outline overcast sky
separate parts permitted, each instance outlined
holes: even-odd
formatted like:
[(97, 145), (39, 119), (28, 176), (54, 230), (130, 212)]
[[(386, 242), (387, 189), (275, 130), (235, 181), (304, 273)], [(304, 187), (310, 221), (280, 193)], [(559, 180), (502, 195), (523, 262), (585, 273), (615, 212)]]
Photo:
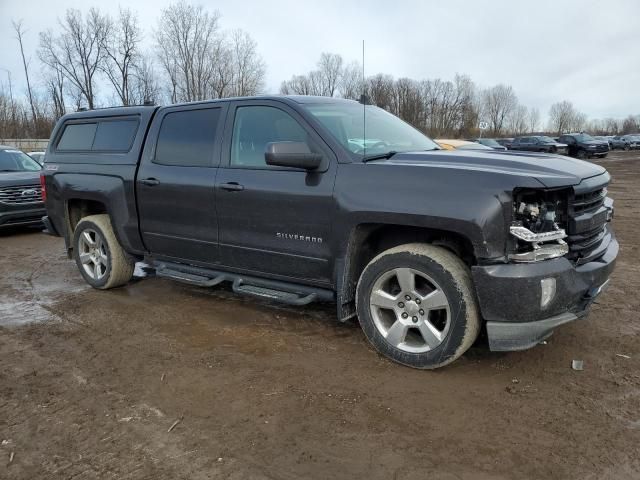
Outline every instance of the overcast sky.
[[(526, 1), (472, 0), (421, 1), (387, 0), (358, 1), (248, 0), (195, 0), (207, 8), (220, 11), (222, 29), (243, 28), (254, 38), (267, 65), (266, 93), (277, 93), (281, 81), (312, 69), (322, 51), (340, 53), (347, 62), (361, 59), (362, 39), (366, 42), (366, 75), (382, 72), (398, 77), (452, 79), (455, 73), (468, 74), (480, 87), (503, 83), (512, 84), (522, 104), (538, 107), (545, 118), (550, 105), (559, 100), (570, 100), (591, 118), (618, 117), (640, 113), (640, 0), (591, 1), (587, 0)], [(39, 66), (36, 54), (39, 31), (57, 27), (57, 20), (69, 6), (86, 10), (93, 5), (113, 14), (117, 13), (118, 1), (62, 0), (0, 0), (0, 68), (11, 70), (16, 91), (24, 92), (24, 75), (11, 24), (12, 19), (23, 19), (28, 30), (25, 45), (36, 79)], [(171, 0), (123, 1), (119, 3), (136, 11), (147, 34), (146, 47), (152, 48), (151, 33), (162, 10)], [(6, 71), (0, 69), (0, 80), (6, 84)]]

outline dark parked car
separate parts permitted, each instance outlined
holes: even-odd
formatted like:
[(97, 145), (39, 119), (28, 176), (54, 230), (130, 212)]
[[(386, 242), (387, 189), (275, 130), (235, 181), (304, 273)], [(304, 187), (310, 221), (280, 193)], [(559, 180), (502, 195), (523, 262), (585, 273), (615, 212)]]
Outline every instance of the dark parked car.
[(627, 134), (629, 135), (617, 136), (610, 139), (610, 147), (612, 150), (617, 149), (627, 150), (636, 149), (640, 149), (640, 135)]
[(583, 316), (609, 280), (619, 248), (610, 225), (614, 202), (606, 195), (610, 177), (603, 167), (561, 156), (473, 150), (442, 150), (430, 139), (386, 111), (347, 100), (306, 96), (241, 98), (157, 107), (129, 107), (68, 114), (59, 120), (51, 136), (44, 169), (48, 232), (64, 236), (66, 247), (87, 283), (100, 290), (125, 285), (132, 277), (135, 261), (146, 260), (160, 276), (208, 288), (227, 281), (236, 293), (299, 305), (318, 300), (335, 302), (340, 321), (357, 316), (365, 334), (378, 351), (401, 364), (432, 369), (452, 362), (471, 346), (482, 328), (493, 350), (517, 350), (532, 347), (548, 337), (555, 327)]
[(0, 145), (0, 228), (12, 226), (27, 225), (42, 225), (41, 217), (45, 214), (44, 204), (41, 197), (40, 172), (42, 167), (25, 153), (12, 147)]
[(560, 142), (568, 144), (569, 155), (575, 157), (582, 159), (585, 159), (593, 157), (602, 158), (606, 157), (609, 151), (609, 143), (605, 141), (595, 139), (594, 137), (584, 133), (576, 133), (572, 134), (565, 134), (560, 137)]
[(522, 136), (514, 139), (508, 147), (511, 150), (527, 151), (545, 153), (555, 153), (563, 155), (568, 153), (567, 145), (556, 141), (550, 137), (546, 136)]
[(473, 141), (491, 148), (495, 150), (507, 150), (507, 147), (504, 146), (499, 143), (495, 139), (489, 138), (478, 138), (471, 140)]

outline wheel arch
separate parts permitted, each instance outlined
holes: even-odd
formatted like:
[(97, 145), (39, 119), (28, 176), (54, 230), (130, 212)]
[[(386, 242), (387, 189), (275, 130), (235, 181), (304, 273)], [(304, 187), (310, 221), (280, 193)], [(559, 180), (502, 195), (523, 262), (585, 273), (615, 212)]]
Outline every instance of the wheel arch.
[(471, 266), (477, 264), (477, 260), (472, 242), (467, 236), (455, 231), (427, 227), (396, 224), (370, 223), (363, 223), (354, 227), (349, 234), (346, 248), (341, 258), (336, 261), (336, 285), (337, 311), (339, 320), (344, 321), (355, 316), (355, 295), (357, 283), (361, 273), (365, 267), (375, 256), (384, 251), (397, 246), (409, 243), (426, 243), (440, 246), (450, 251), (463, 260), (466, 265)]

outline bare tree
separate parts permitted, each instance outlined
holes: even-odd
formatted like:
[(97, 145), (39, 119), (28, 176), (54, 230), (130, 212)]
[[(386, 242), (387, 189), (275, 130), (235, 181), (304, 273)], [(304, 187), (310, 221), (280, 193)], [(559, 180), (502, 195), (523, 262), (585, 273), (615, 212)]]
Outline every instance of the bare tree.
[(171, 101), (192, 101), (206, 99), (209, 95), (214, 75), (215, 66), (212, 61), (211, 53), (214, 49), (215, 45), (222, 41), (218, 33), (219, 12), (215, 11), (211, 14), (201, 6), (195, 6), (182, 1), (163, 10), (155, 34), (160, 62), (171, 82)]
[(343, 59), (339, 54), (325, 53), (322, 53), (317, 65), (322, 85), (321, 90), (323, 96), (333, 97), (337, 92), (343, 69)]
[(25, 74), (26, 79), (28, 96), (31, 109), (32, 116), (32, 120), (35, 126), (37, 122), (38, 118), (34, 102), (34, 97), (31, 86), (29, 75), (28, 66), (28, 62), (25, 56), (23, 44), (23, 36), (25, 32), (23, 28), (23, 20), (16, 21), (12, 21), (13, 27), (16, 33), (16, 38), (18, 41)]
[(353, 62), (345, 67), (340, 76), (339, 91), (341, 97), (355, 100), (359, 99), (363, 93), (363, 80), (362, 76), (363, 74), (361, 65), (357, 62)]
[(622, 132), (625, 134), (633, 133), (637, 133), (640, 129), (640, 117), (634, 117), (633, 115), (629, 115), (629, 116), (625, 118), (622, 124)]
[(230, 40), (230, 54), (232, 77), (232, 96), (244, 96), (255, 95), (262, 90), (266, 68), (263, 60), (257, 52), (257, 44), (247, 33), (241, 30), (235, 30), (231, 33)]
[(132, 65), (130, 87), (130, 99), (134, 104), (155, 103), (159, 100), (160, 94), (160, 89), (155, 72), (154, 66), (151, 58), (147, 55), (138, 54), (135, 65)]
[(138, 24), (137, 17), (128, 9), (120, 8), (118, 16), (114, 24), (110, 21), (110, 27), (107, 33), (102, 39), (102, 47), (105, 53), (105, 61), (98, 66), (104, 73), (112, 85), (122, 105), (130, 105), (132, 94), (132, 77), (137, 61), (139, 45), (142, 39), (142, 33)]
[(527, 130), (528, 124), (528, 119), (529, 113), (527, 107), (523, 105), (517, 105), (511, 112), (508, 119), (509, 127), (509, 131), (515, 135), (519, 135), (523, 134)]
[(64, 83), (65, 77), (60, 69), (52, 69), (47, 78), (46, 79), (46, 88), (51, 101), (52, 109), (52, 113), (55, 119), (58, 119), (66, 113), (65, 94), (65, 87)]
[(506, 121), (518, 104), (517, 99), (512, 87), (507, 85), (499, 84), (484, 91), (482, 95), (483, 99), (483, 114), (485, 115), (491, 130), (494, 135), (499, 135), (503, 130), (506, 125)]
[(552, 104), (549, 113), (550, 130), (551, 130), (559, 135), (568, 131), (576, 129), (576, 119), (579, 114), (571, 102), (567, 101), (563, 101)]
[(64, 21), (59, 22), (63, 32), (58, 37), (54, 37), (51, 31), (40, 33), (40, 46), (39, 55), (42, 62), (54, 70), (59, 70), (77, 91), (76, 104), (85, 99), (90, 109), (95, 108), (96, 92), (96, 74), (105, 57), (104, 39), (108, 32), (109, 26), (108, 18), (102, 15), (98, 9), (90, 8), (86, 20), (80, 11), (75, 9), (67, 9)]
[(538, 131), (538, 129), (540, 122), (540, 113), (538, 109), (534, 107), (529, 109), (527, 123), (528, 121), (528, 130), (530, 133), (534, 133)]

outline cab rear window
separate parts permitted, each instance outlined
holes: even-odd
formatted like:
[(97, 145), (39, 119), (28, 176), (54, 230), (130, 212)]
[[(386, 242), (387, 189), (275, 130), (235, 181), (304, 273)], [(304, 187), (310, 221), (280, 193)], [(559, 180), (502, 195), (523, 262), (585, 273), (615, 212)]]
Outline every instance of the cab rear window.
[(125, 152), (129, 151), (137, 132), (139, 120), (132, 118), (115, 120), (107, 119), (100, 121), (95, 121), (84, 123), (75, 123), (66, 125), (55, 150), (59, 151), (86, 152)]

